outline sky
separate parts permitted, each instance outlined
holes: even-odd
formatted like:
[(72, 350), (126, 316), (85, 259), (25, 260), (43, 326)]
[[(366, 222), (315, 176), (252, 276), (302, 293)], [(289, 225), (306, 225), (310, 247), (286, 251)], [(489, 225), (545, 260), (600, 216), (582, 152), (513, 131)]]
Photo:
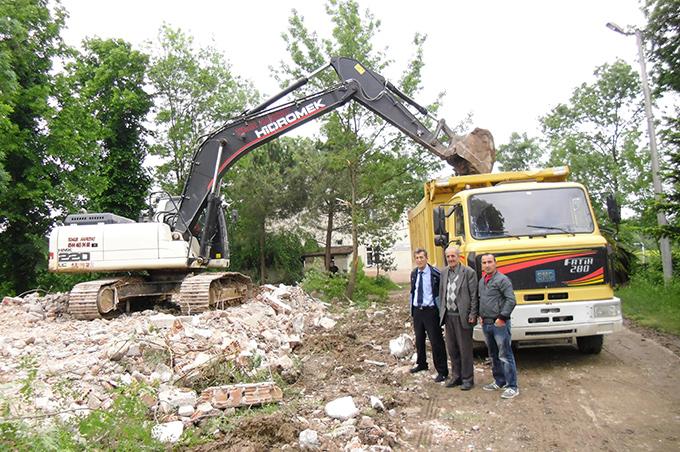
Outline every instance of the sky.
[[(438, 115), (454, 126), (470, 112), (473, 116), (472, 126), (490, 129), (497, 145), (507, 143), (512, 132), (527, 132), (531, 137), (539, 133), (539, 119), (558, 104), (567, 101), (575, 88), (585, 82), (592, 82), (595, 67), (621, 58), (638, 70), (636, 39), (618, 34), (605, 27), (609, 20), (623, 26), (645, 26), (638, 0), (567, 0), (463, 1), (459, 0), (402, 2), (379, 0), (359, 0), (361, 11), (369, 10), (382, 24), (374, 46), (384, 50), (394, 61), (393, 67), (382, 75), (395, 83), (414, 52), (413, 38), (416, 33), (427, 34), (424, 52), (423, 90), (413, 97), (425, 106), (436, 99), (438, 92), (446, 91), (444, 103)], [(161, 24), (165, 23), (191, 34), (199, 46), (211, 45), (223, 52), (235, 74), (251, 81), (256, 89), (267, 96), (280, 90), (268, 70), (288, 56), (281, 35), (287, 28), (291, 10), (295, 8), (303, 16), (308, 27), (325, 37), (333, 27), (325, 12), (324, 1), (301, 0), (257, 1), (242, 2), (197, 0), (135, 0), (60, 0), (68, 13), (67, 28), (62, 35), (68, 44), (77, 45), (86, 37), (123, 38), (140, 50), (145, 42), (155, 40)]]

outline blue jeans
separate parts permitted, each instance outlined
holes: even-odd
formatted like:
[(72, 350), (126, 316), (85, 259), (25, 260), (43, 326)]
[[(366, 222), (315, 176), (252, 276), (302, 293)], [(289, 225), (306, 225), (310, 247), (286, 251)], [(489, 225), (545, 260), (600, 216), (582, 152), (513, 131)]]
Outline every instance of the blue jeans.
[(506, 386), (510, 388), (517, 389), (517, 376), (516, 365), (511, 345), (511, 327), (509, 319), (504, 326), (498, 327), (493, 324), (483, 324), (482, 327), (489, 354), (492, 360), (492, 371), (496, 384), (501, 387)]

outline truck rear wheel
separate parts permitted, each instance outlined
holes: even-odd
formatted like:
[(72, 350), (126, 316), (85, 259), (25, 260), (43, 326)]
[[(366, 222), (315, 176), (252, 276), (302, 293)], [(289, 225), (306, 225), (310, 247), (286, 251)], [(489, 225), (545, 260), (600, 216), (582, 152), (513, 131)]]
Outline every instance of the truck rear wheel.
[(603, 335), (595, 335), (589, 336), (577, 337), (577, 345), (580, 352), (587, 354), (598, 354), (601, 352), (603, 344)]

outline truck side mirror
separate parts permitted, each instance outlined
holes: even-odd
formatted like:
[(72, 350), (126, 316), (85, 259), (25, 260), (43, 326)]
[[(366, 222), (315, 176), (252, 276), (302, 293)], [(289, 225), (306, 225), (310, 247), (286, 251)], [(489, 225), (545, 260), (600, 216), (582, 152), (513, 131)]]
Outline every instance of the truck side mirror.
[(433, 212), (434, 238), (434, 242), (435, 246), (444, 247), (448, 246), (449, 240), (449, 235), (446, 230), (446, 226), (445, 222), (446, 218), (446, 215), (444, 207), (440, 206), (435, 208)]
[(446, 233), (446, 224), (445, 226), (446, 215), (444, 207), (440, 206), (435, 208), (433, 212), (433, 216), (434, 234), (437, 235), (442, 235)]
[(612, 194), (609, 194), (606, 199), (607, 211), (608, 217), (613, 223), (618, 225), (621, 221), (621, 217), (620, 208), (615, 198)]

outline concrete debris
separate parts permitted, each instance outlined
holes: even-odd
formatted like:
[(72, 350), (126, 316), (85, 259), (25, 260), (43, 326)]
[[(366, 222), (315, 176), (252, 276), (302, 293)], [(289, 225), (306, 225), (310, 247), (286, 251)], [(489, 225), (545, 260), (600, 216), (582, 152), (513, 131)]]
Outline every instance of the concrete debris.
[(361, 419), (358, 424), (358, 428), (364, 429), (368, 429), (373, 427), (375, 424), (373, 418), (372, 418), (368, 416), (362, 416)]
[(377, 411), (385, 411), (385, 407), (382, 401), (378, 397), (374, 396), (370, 396), (370, 401), (371, 407)]
[(414, 348), (414, 344), (412, 338), (406, 334), (402, 334), (397, 338), (389, 341), (390, 354), (398, 358), (402, 358), (408, 355), (413, 352)]
[(152, 432), (152, 436), (159, 441), (165, 443), (174, 443), (178, 441), (182, 434), (184, 430), (184, 425), (182, 421), (173, 421), (162, 424), (159, 424), (153, 427)]
[(374, 365), (379, 367), (383, 367), (387, 366), (387, 363), (372, 360), (364, 359), (364, 361), (365, 363)]
[(280, 402), (283, 398), (283, 394), (280, 388), (276, 384), (267, 382), (256, 383), (229, 385), (207, 388), (202, 393), (199, 402), (208, 402), (214, 407), (220, 409), (231, 407), (260, 405), (265, 403)]
[(188, 388), (166, 387), (168, 386), (159, 388), (158, 397), (161, 409), (165, 412), (168, 413), (173, 411), (181, 406), (190, 405), (193, 407), (196, 403), (198, 398), (196, 392)]
[(316, 450), (320, 448), (320, 443), (318, 437), (318, 433), (314, 430), (310, 429), (306, 429), (299, 433), (299, 445), (300, 449), (305, 450)]
[(359, 414), (359, 410), (356, 406), (351, 396), (346, 396), (334, 400), (326, 404), (324, 408), (326, 415), (334, 419), (338, 419), (343, 421), (354, 417)]
[(111, 342), (107, 349), (106, 356), (112, 361), (118, 361), (122, 359), (127, 353), (130, 345), (129, 341), (123, 340), (116, 340)]
[(178, 411), (178, 415), (184, 417), (189, 417), (193, 414), (195, 410), (193, 406), (194, 405), (184, 405), (179, 407)]
[(333, 439), (342, 438), (348, 438), (356, 434), (357, 430), (354, 425), (342, 425), (331, 431), (328, 435)]
[(365, 448), (360, 439), (358, 436), (355, 436), (344, 446), (343, 451), (346, 452), (365, 452)]
[[(243, 374), (252, 375), (267, 369), (279, 372), (286, 381), (295, 381), (300, 371), (291, 353), (304, 344), (308, 331), (319, 326), (320, 318), (335, 323), (327, 314), (327, 306), (298, 287), (266, 285), (259, 288), (255, 297), (228, 308), (190, 316), (147, 310), (106, 320), (77, 321), (67, 313), (68, 294), (31, 294), (21, 297), (3, 297), (0, 307), (0, 399), (11, 403), (11, 415), (31, 416), (68, 410), (77, 403), (78, 413), (107, 408), (113, 403), (114, 389), (137, 382), (157, 388), (140, 396), (146, 405), (163, 420), (174, 421), (156, 426), (157, 435), (170, 443), (182, 434), (177, 425), (189, 425), (206, 417), (220, 415), (238, 407), (283, 401), (282, 389), (272, 383), (240, 384), (208, 388), (199, 395), (189, 388), (216, 364), (229, 364)], [(34, 397), (25, 398), (18, 395), (21, 382), (35, 369)]]
[(335, 326), (337, 322), (334, 320), (328, 317), (324, 317), (319, 320), (319, 326), (327, 330), (331, 329)]

